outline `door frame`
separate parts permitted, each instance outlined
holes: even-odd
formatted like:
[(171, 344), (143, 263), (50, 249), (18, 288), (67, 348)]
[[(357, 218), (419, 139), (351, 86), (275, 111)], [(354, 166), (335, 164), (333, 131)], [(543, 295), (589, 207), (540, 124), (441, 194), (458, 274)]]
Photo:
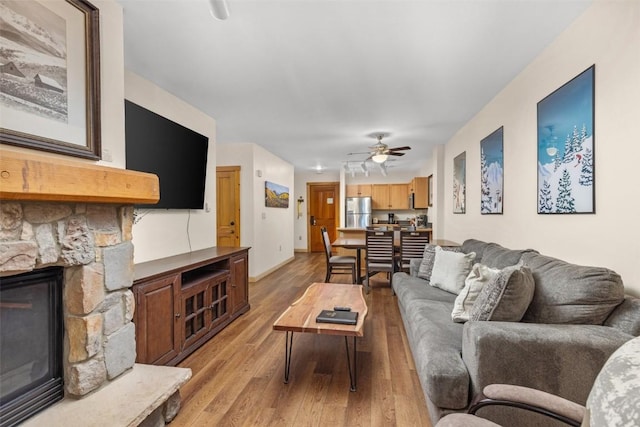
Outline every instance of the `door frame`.
[(330, 182), (307, 182), (306, 197), (309, 203), (306, 216), (307, 236), (307, 252), (310, 253), (311, 251), (311, 231), (312, 229), (310, 224), (311, 210), (310, 206), (311, 200), (310, 193), (311, 195), (311, 188), (314, 186), (327, 186), (334, 185), (334, 191), (336, 195), (334, 203), (335, 214), (336, 222), (336, 230), (339, 226), (340, 222), (340, 208), (341, 204), (340, 193), (340, 181), (332, 181)]

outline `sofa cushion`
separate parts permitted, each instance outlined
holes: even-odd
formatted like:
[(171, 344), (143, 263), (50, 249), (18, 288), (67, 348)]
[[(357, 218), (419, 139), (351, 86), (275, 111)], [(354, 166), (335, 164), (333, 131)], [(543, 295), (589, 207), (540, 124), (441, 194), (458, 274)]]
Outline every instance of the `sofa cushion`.
[(522, 255), (523, 264), (531, 269), (535, 282), (535, 291), (533, 300), (524, 316), (522, 321), (540, 323), (552, 323), (587, 324), (602, 325), (614, 308), (624, 300), (624, 288), (621, 277), (616, 273), (606, 268), (575, 265), (561, 260), (535, 253), (526, 253)]
[(537, 253), (536, 251), (531, 249), (517, 250), (507, 249), (497, 244), (487, 245), (482, 258), (482, 263), (492, 268), (497, 268), (501, 269), (510, 266), (516, 265), (520, 260), (523, 254), (532, 252)]
[(533, 297), (535, 285), (531, 271), (520, 263), (520, 264), (502, 269), (482, 288), (471, 310), (470, 320), (489, 321), (508, 321), (517, 322), (521, 320)]
[(422, 279), (409, 275), (404, 272), (398, 272), (393, 275), (392, 285), (398, 300), (398, 305), (405, 306), (408, 302), (425, 299), (436, 301), (446, 302), (451, 304), (455, 301), (456, 295), (434, 287), (429, 286), (428, 282)]
[(481, 263), (484, 252), (487, 247), (491, 245), (495, 245), (494, 243), (490, 243), (475, 239), (467, 239), (462, 243), (461, 247), (461, 251), (465, 253), (474, 252), (476, 253), (476, 262)]
[(613, 310), (604, 323), (605, 326), (614, 327), (632, 336), (640, 336), (640, 298), (626, 296), (623, 302)]
[[(437, 245), (433, 245), (427, 244), (424, 251), (422, 260), (419, 267), (418, 272), (418, 277), (425, 279), (428, 283), (431, 277), (433, 266), (435, 259), (435, 253)], [(443, 250), (455, 252), (460, 252), (462, 248), (458, 247), (444, 247)]]
[(452, 303), (426, 300), (414, 300), (406, 310), (402, 310), (402, 317), (421, 385), (426, 395), (439, 407), (455, 409), (461, 409), (466, 407), (468, 403), (470, 385), (468, 371), (461, 357), (463, 324), (455, 323), (450, 320), (450, 314), (452, 307)]
[(456, 298), (451, 316), (453, 321), (462, 323), (468, 321), (472, 307), (483, 287), (488, 283), (501, 271), (497, 269), (492, 269), (480, 263), (475, 263), (472, 268), (471, 271), (465, 280), (465, 285), (463, 289)]
[(464, 287), (466, 278), (470, 271), (475, 259), (475, 253), (471, 252), (467, 254), (455, 252), (446, 251), (439, 247), (436, 247), (435, 258), (430, 281), (430, 285), (458, 295)]

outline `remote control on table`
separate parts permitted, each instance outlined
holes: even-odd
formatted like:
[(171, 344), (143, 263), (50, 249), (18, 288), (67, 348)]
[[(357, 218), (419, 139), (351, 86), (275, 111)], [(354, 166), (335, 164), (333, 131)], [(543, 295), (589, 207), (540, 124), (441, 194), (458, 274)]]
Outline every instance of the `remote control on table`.
[(334, 306), (334, 311), (351, 311), (351, 309), (350, 307), (336, 306), (335, 308)]

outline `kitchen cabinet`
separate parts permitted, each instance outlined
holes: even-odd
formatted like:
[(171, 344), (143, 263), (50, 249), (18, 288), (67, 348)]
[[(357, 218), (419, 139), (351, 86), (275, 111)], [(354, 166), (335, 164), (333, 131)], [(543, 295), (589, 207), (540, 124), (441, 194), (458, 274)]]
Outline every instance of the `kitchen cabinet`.
[(409, 209), (408, 195), (409, 193), (407, 184), (372, 184), (372, 208), (380, 210), (405, 210)]
[(428, 182), (429, 178), (425, 177), (416, 177), (412, 179), (410, 184), (410, 188), (409, 192), (414, 194), (414, 209), (424, 209), (428, 208), (429, 204), (428, 195)]
[(390, 208), (389, 201), (389, 184), (372, 184), (372, 209), (385, 210)]
[(136, 305), (134, 320), (136, 330), (137, 362), (160, 365), (175, 365), (197, 349), (249, 308), (248, 297), (248, 248), (215, 247), (135, 265), (133, 289)]
[(356, 185), (355, 184), (351, 185), (346, 185), (346, 197), (363, 197), (372, 196), (372, 184), (360, 184)]

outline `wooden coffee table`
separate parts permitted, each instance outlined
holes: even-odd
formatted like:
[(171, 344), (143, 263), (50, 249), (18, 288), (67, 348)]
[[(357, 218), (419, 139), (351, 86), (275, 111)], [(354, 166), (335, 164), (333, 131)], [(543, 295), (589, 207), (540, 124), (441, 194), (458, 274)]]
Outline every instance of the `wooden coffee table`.
[[(306, 332), (311, 333), (344, 336), (350, 380), (350, 391), (356, 391), (356, 371), (357, 363), (356, 349), (356, 338), (364, 336), (363, 325), (368, 309), (363, 295), (361, 286), (350, 284), (324, 283), (312, 283), (301, 298), (291, 304), (273, 324), (273, 329), (277, 331), (285, 331), (285, 383), (288, 383), (290, 370), (293, 338), (294, 332)], [(353, 325), (326, 323), (318, 323), (314, 320), (322, 310), (331, 310), (336, 306), (347, 306), (359, 313), (357, 323)], [(353, 363), (350, 356), (348, 337), (353, 336)]]

